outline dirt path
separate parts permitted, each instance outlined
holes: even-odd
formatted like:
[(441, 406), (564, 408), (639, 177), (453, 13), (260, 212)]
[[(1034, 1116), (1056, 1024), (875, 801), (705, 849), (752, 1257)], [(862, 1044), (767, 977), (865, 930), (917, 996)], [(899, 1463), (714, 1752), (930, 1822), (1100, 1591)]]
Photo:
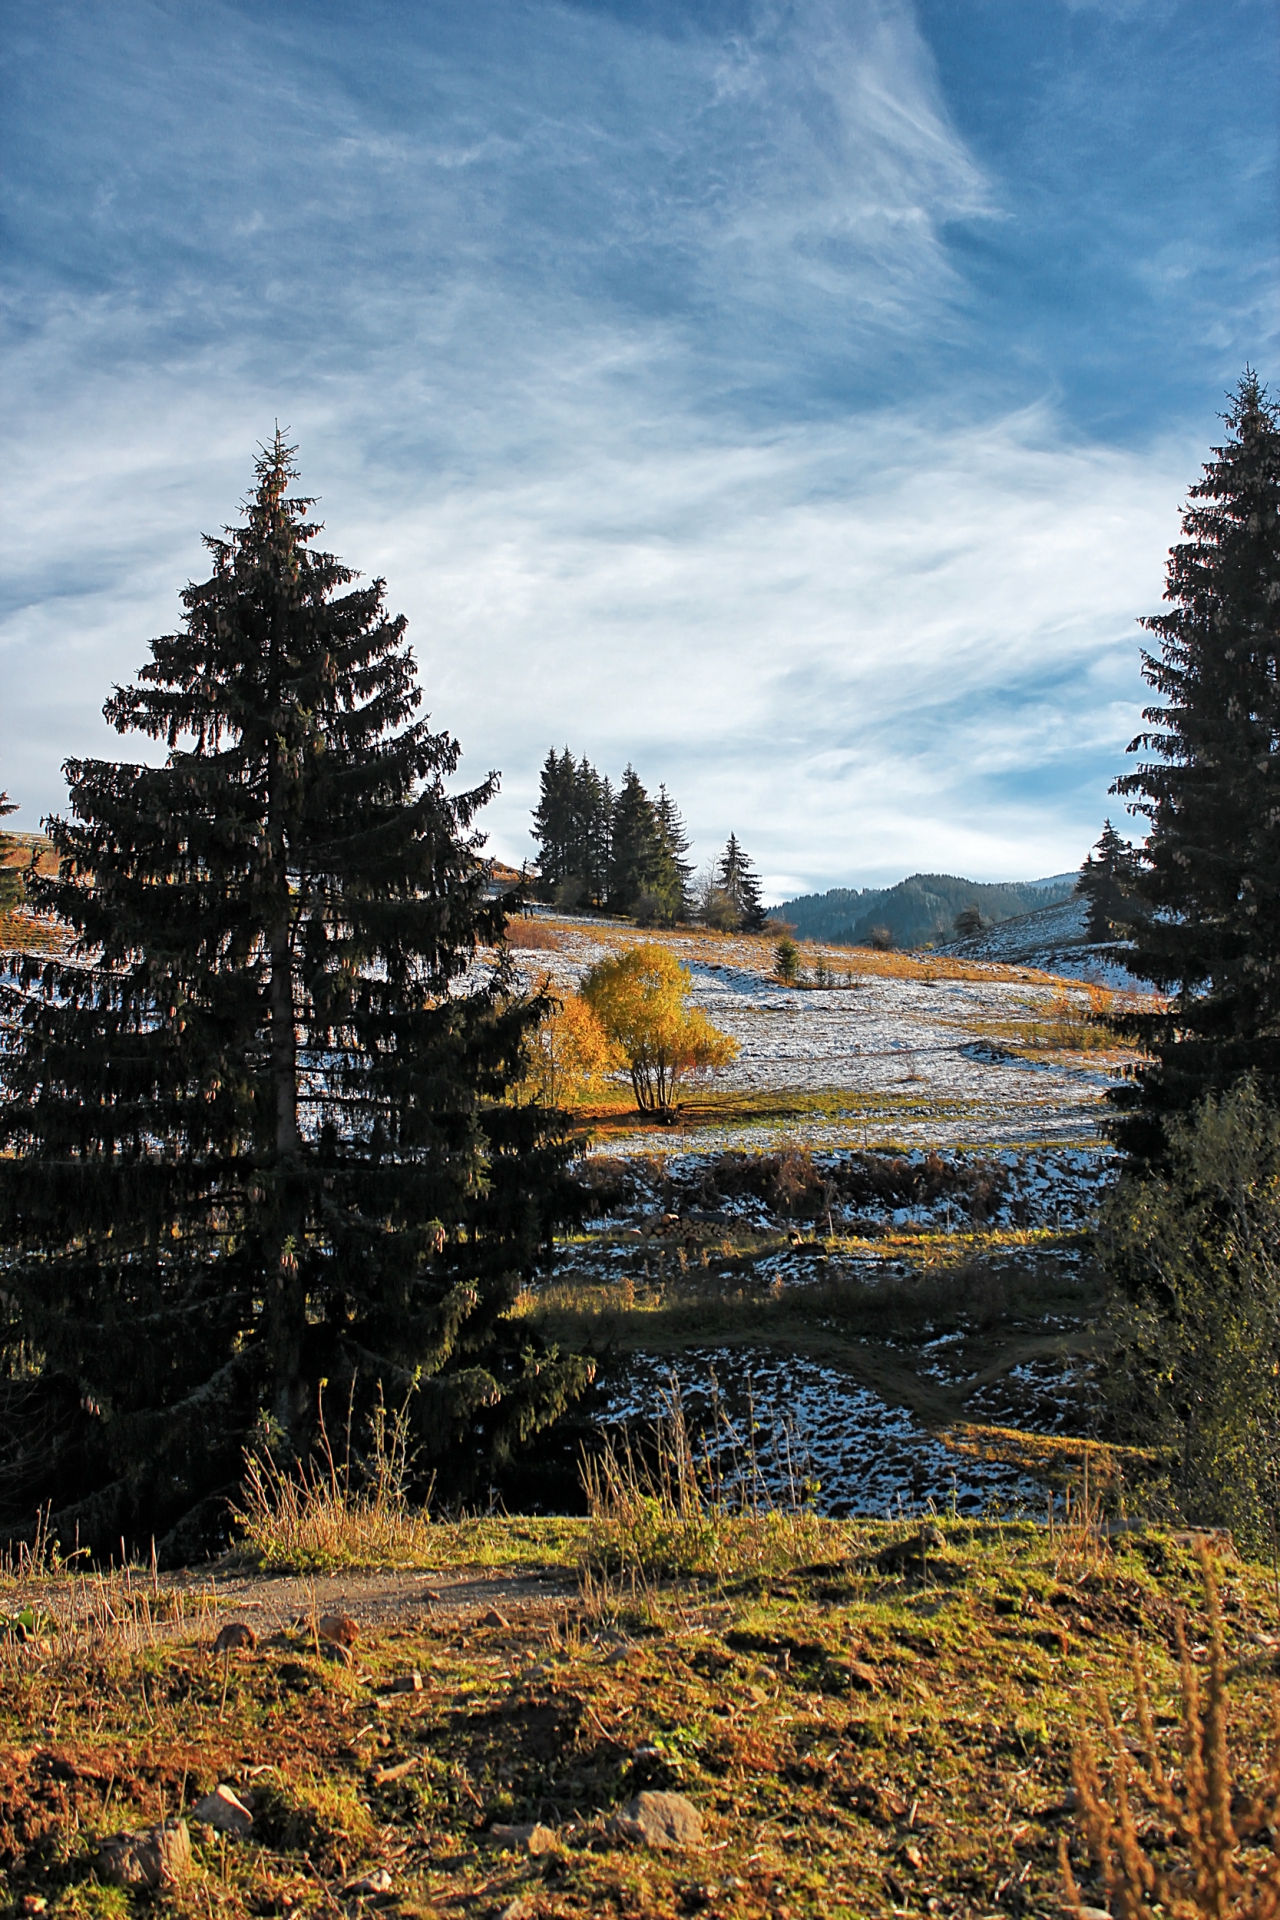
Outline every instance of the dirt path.
[(467, 1617), (493, 1608), (508, 1613), (570, 1596), (577, 1590), (573, 1578), (560, 1569), (510, 1571), (475, 1567), (434, 1572), (348, 1572), (308, 1577), (246, 1573), (220, 1577), (209, 1585), (216, 1594), (219, 1616), (252, 1609), (282, 1627), (311, 1612), (313, 1603), (318, 1613), (348, 1612), (363, 1624), (384, 1624), (392, 1620), (451, 1614)]
[[(23, 1585), (20, 1601), (38, 1603), (66, 1625), (135, 1627), (145, 1619), (148, 1637), (188, 1639), (196, 1622), (201, 1637), (214, 1635), (225, 1622), (242, 1618), (262, 1637), (287, 1630), (314, 1614), (348, 1613), (366, 1630), (397, 1624), (418, 1626), (442, 1616), (455, 1616), (461, 1627), (494, 1608), (514, 1623), (562, 1605), (577, 1593), (573, 1575), (560, 1568), (518, 1569), (467, 1567), (431, 1571), (345, 1572), (308, 1576), (226, 1571), (214, 1568), (159, 1575), (160, 1605), (153, 1605), (151, 1578), (136, 1573)], [(165, 1596), (182, 1595), (182, 1613), (175, 1618)]]

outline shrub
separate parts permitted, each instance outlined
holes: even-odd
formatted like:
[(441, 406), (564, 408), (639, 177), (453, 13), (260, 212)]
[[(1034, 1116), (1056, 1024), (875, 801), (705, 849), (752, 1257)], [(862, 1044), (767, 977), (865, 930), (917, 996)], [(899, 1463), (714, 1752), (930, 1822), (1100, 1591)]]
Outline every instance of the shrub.
[(507, 924), (505, 938), (510, 947), (524, 950), (559, 951), (562, 943), (554, 930), (538, 920), (513, 917)]
[[(591, 1006), (580, 994), (569, 994), (565, 999), (551, 998), (551, 1010), (536, 1031), (529, 1048), (530, 1064), (526, 1085), (531, 1085), (536, 1099), (554, 1108), (590, 1095), (603, 1077), (623, 1064), (621, 1054), (604, 1029)], [(543, 980), (540, 991), (547, 992), (550, 980)]]
[(1175, 1507), (1193, 1524), (1228, 1525), (1255, 1547), (1270, 1538), (1280, 1456), (1280, 1118), (1248, 1081), (1220, 1099), (1207, 1099), (1191, 1118), (1170, 1121), (1166, 1168), (1126, 1174), (1103, 1211), (1099, 1242), (1109, 1285), (1108, 1331), (1113, 1345), (1103, 1384), (1113, 1419), (1124, 1438), (1162, 1449), (1168, 1464), (1167, 1491)]
[(732, 899), (718, 887), (709, 891), (699, 909), (699, 919), (707, 926), (715, 930), (725, 932), (735, 932), (741, 929), (741, 916)]

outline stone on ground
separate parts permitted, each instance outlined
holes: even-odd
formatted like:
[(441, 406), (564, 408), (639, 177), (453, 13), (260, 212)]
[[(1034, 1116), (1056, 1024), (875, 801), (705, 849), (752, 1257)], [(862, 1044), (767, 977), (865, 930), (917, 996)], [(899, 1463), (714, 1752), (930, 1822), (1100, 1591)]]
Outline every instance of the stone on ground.
[(205, 1796), (190, 1809), (193, 1818), (206, 1824), (221, 1832), (239, 1835), (247, 1833), (253, 1824), (253, 1815), (229, 1786), (221, 1783), (213, 1792)]
[(129, 1834), (120, 1833), (99, 1842), (97, 1866), (101, 1877), (109, 1883), (124, 1888), (154, 1889), (176, 1884), (191, 1868), (192, 1858), (188, 1827), (183, 1819), (171, 1819), (161, 1824)]
[(668, 1792), (642, 1791), (632, 1799), (611, 1824), (619, 1836), (659, 1848), (676, 1849), (700, 1846), (703, 1840), (703, 1824), (698, 1810), (685, 1796)]
[(541, 1823), (526, 1824), (495, 1824), (488, 1831), (488, 1839), (501, 1846), (525, 1852), (531, 1855), (541, 1855), (557, 1850), (558, 1844), (555, 1832)]

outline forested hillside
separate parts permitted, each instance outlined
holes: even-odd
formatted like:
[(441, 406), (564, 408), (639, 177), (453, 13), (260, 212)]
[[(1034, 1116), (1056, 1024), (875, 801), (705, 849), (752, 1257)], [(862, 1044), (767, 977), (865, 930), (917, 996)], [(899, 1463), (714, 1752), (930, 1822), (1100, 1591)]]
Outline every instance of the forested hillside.
[(948, 875), (916, 874), (887, 889), (836, 889), (791, 900), (776, 909), (776, 916), (794, 925), (802, 937), (849, 945), (863, 943), (882, 928), (897, 946), (910, 947), (954, 938), (956, 917), (967, 909), (975, 909), (985, 923), (997, 923), (1070, 897), (1076, 876), (1070, 875), (1039, 882), (988, 884)]

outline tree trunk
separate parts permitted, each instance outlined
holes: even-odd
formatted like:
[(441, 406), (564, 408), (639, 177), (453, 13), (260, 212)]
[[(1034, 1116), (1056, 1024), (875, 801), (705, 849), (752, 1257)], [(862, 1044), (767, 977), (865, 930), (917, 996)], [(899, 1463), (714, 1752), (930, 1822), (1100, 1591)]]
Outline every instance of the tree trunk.
[(303, 1212), (301, 1186), (301, 1143), (298, 1125), (296, 1034), (289, 917), (286, 913), (271, 932), (269, 1001), (271, 1021), (271, 1066), (275, 1092), (276, 1224), (274, 1249), (268, 1249), (268, 1261), (274, 1265), (271, 1322), (271, 1354), (274, 1377), (274, 1410), (276, 1419), (298, 1448), (307, 1412), (307, 1388), (302, 1372), (302, 1344), (305, 1321), (305, 1288), (301, 1273)]
[(302, 1441), (307, 1411), (307, 1393), (302, 1371), (302, 1348), (306, 1310), (305, 1287), (301, 1272), (303, 1227), (301, 1143), (298, 1121), (297, 1031), (293, 981), (292, 918), (280, 740), (276, 738), (268, 746), (266, 836), (271, 881), (275, 899), (273, 919), (267, 930), (269, 964), (270, 1067), (275, 1099), (275, 1160), (274, 1229), (264, 1250), (269, 1298), (269, 1351), (273, 1377), (273, 1412), (296, 1449)]

